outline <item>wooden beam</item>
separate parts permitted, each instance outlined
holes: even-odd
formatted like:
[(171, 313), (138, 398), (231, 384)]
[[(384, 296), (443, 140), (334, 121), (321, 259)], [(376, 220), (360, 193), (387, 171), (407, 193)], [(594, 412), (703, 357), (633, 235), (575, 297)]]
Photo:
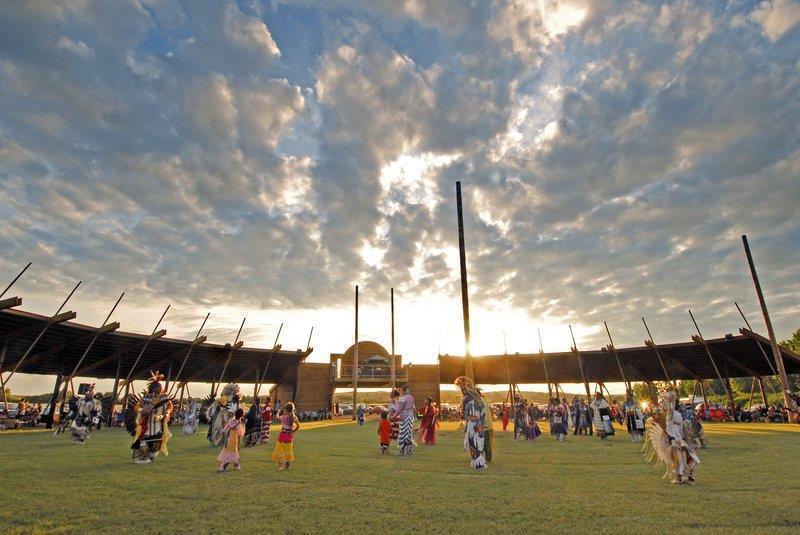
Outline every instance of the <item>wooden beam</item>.
[(22, 305), (22, 299), (18, 297), (13, 297), (9, 298), (0, 300), (0, 310), (4, 310), (16, 307)]
[[(168, 356), (153, 364), (146, 369), (144, 369), (129, 377), (130, 378), (121, 381), (123, 385), (131, 383), (136, 380), (145, 378), (151, 370), (157, 370), (174, 358), (188, 349), (183, 347)], [(199, 344), (205, 341), (205, 336), (202, 336), (190, 343), (189, 350)]]
[(136, 342), (128, 347), (100, 360), (87, 365), (76, 372), (76, 376), (84, 376), (89, 372), (119, 357), (128, 352), (166, 335), (167, 331), (163, 329), (149, 335), (143, 339)]

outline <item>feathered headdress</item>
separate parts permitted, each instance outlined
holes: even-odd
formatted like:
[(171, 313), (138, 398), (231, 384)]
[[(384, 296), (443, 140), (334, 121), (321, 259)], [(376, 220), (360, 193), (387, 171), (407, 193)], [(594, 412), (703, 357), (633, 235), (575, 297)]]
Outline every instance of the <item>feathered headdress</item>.
[(158, 371), (150, 371), (151, 378), (147, 386), (147, 394), (152, 395), (160, 394), (162, 392), (163, 388), (160, 381), (164, 380), (164, 375)]

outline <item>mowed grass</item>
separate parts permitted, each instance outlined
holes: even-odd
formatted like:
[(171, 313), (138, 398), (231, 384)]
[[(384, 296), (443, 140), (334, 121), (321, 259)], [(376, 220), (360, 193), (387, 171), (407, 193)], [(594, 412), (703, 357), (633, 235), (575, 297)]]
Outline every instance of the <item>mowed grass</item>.
[(495, 460), (486, 472), (470, 470), (462, 445), (463, 435), (455, 423), (443, 423), (438, 446), (417, 448), (412, 458), (379, 455), (376, 420), (361, 427), (349, 422), (305, 424), (296, 437), (296, 462), (290, 472), (279, 472), (270, 459), (273, 443), (242, 451), (243, 472), (215, 474), (218, 449), (208, 446), (203, 427), (196, 436), (184, 437), (176, 427), (169, 457), (159, 457), (154, 465), (139, 466), (130, 462), (129, 436), (122, 430), (97, 431), (84, 446), (72, 444), (68, 437), (36, 432), (0, 435), (0, 531), (12, 533), (238, 533), (312, 532), (316, 533), (557, 532), (597, 531), (602, 532), (791, 532), (800, 531), (799, 426), (763, 424), (710, 424), (705, 427), (711, 448), (703, 451), (697, 486), (675, 486), (662, 479), (663, 470), (645, 462), (638, 445), (630, 443), (624, 430), (605, 443), (594, 437), (568, 437), (567, 443), (558, 443), (546, 432), (534, 443), (514, 442), (510, 432), (496, 431)]

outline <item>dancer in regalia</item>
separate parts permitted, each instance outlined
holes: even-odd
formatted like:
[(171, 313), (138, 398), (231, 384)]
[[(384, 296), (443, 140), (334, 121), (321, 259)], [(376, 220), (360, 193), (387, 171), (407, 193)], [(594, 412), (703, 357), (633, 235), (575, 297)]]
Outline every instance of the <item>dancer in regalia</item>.
[(229, 464), (233, 464), (236, 470), (241, 470), (239, 449), (242, 443), (242, 438), (245, 432), (241, 421), (244, 414), (242, 408), (237, 408), (233, 416), (228, 422), (223, 429), (224, 441), (224, 446), (217, 458), (219, 463), (218, 472), (222, 473), (226, 471)]
[(413, 432), (415, 413), (416, 412), (414, 399), (411, 395), (408, 385), (402, 386), (402, 394), (398, 401), (398, 414), (400, 422), (400, 430), (398, 440), (398, 444), (400, 448), (400, 454), (412, 455), (414, 443), (413, 436)]
[(151, 463), (160, 452), (168, 455), (167, 445), (171, 435), (168, 425), (173, 408), (170, 398), (164, 392), (160, 381), (165, 377), (157, 372), (151, 374), (152, 378), (143, 397), (136, 401), (133, 408), (137, 415), (135, 427), (132, 431), (134, 438), (131, 448), (134, 452), (135, 462), (141, 464)]
[(568, 431), (567, 422), (567, 410), (563, 404), (556, 404), (551, 412), (550, 421), (550, 428), (551, 434), (555, 436), (558, 442), (563, 442), (565, 439)]
[(521, 437), (525, 437), (526, 432), (525, 417), (525, 405), (523, 399), (517, 394), (514, 399), (514, 441)]
[(239, 394), (240, 388), (238, 384), (232, 383), (228, 383), (222, 390), (220, 397), (211, 404), (207, 412), (207, 416), (209, 421), (209, 428), (207, 436), (212, 445), (219, 446), (222, 442), (224, 437), (223, 432), (225, 425), (229, 422), (239, 405)]
[(183, 430), (183, 435), (192, 435), (196, 433), (198, 426), (198, 414), (199, 408), (197, 402), (191, 397), (189, 397), (187, 403), (188, 406), (185, 415)]
[(537, 437), (541, 435), (541, 431), (536, 420), (535, 409), (534, 405), (531, 404), (526, 407), (526, 414), (525, 412), (526, 420), (526, 437), (529, 442), (533, 442)]
[(587, 402), (578, 400), (577, 395), (573, 403), (573, 408), (574, 430), (573, 434), (583, 435), (587, 434), (590, 435), (593, 433), (592, 426), (592, 421), (590, 409)]
[(101, 404), (99, 399), (95, 399), (93, 392), (94, 384), (87, 391), (82, 399), (78, 400), (75, 411), (75, 416), (70, 426), (70, 431), (72, 439), (75, 443), (83, 444), (90, 435), (92, 428), (98, 422), (101, 409)]
[(667, 468), (666, 476), (670, 476), (672, 484), (694, 484), (697, 467), (700, 461), (693, 444), (686, 441), (684, 433), (683, 419), (676, 407), (678, 396), (672, 389), (662, 391), (659, 404), (654, 410), (652, 418), (648, 419), (646, 425), (644, 450), (649, 461), (655, 456), (658, 464), (664, 464)]
[(245, 447), (251, 447), (256, 445), (260, 442), (261, 432), (261, 414), (260, 401), (258, 397), (255, 397), (253, 403), (249, 409), (245, 419), (245, 437), (243, 443)]
[(615, 432), (611, 420), (610, 405), (603, 397), (601, 392), (595, 392), (595, 398), (591, 404), (593, 419), (593, 423), (597, 436), (604, 440), (609, 436), (615, 435)]
[(622, 408), (625, 418), (626, 425), (630, 440), (636, 443), (640, 442), (645, 429), (644, 422), (644, 416), (642, 410), (636, 402), (632, 391), (628, 389)]
[(281, 429), (275, 448), (272, 455), (272, 460), (279, 464), (279, 470), (289, 470), (295, 459), (293, 448), (294, 435), (300, 427), (299, 421), (294, 411), (294, 405), (291, 401), (284, 406), (283, 413), (280, 417)]
[(456, 379), (455, 383), (460, 389), (462, 393), (462, 408), (466, 425), (465, 428), (464, 449), (469, 452), (471, 467), (477, 469), (485, 469), (492, 460), (493, 433), (491, 413), (487, 404), (481, 393), (473, 383), (471, 379), (465, 376), (461, 376)]
[(270, 397), (267, 397), (261, 412), (261, 435), (260, 439), (262, 444), (267, 444), (270, 438), (271, 424), (273, 419), (273, 415)]
[(436, 445), (436, 430), (438, 426), (437, 417), (438, 412), (431, 398), (427, 397), (425, 406), (421, 411), (422, 418), (419, 429), (419, 441), (426, 445)]

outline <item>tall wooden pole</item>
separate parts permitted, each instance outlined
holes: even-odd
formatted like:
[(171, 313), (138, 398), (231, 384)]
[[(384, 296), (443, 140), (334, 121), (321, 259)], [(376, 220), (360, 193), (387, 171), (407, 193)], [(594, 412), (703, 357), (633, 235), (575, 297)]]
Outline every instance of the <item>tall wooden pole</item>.
[(395, 344), (395, 334), (394, 311), (394, 291), (391, 287), (390, 294), (391, 322), (391, 387), (394, 391), (396, 387), (396, 367)]
[[(769, 337), (775, 362), (778, 369), (779, 375), (785, 407), (796, 410), (791, 394), (790, 387), (782, 356), (774, 331), (760, 283), (756, 270), (746, 235), (742, 235), (742, 240), (751, 274), (758, 298)], [(790, 412), (790, 418), (797, 420), (796, 412)]]
[(464, 231), (463, 216), (463, 209), (461, 187), (461, 182), (457, 180), (456, 185), (458, 229), (460, 264), (461, 292), (462, 296), (462, 310), (465, 344), (465, 375), (477, 382), (474, 376), (473, 364), (471, 355), (470, 340), (471, 336), (470, 331), (469, 306), (467, 274)]
[(358, 299), (359, 289), (357, 284), (355, 290), (355, 317), (354, 336), (355, 342), (354, 346), (353, 369), (352, 381), (353, 387), (352, 419), (355, 420), (357, 417), (357, 399), (358, 377), (359, 351), (358, 343), (359, 343), (358, 323), (359, 309)]

